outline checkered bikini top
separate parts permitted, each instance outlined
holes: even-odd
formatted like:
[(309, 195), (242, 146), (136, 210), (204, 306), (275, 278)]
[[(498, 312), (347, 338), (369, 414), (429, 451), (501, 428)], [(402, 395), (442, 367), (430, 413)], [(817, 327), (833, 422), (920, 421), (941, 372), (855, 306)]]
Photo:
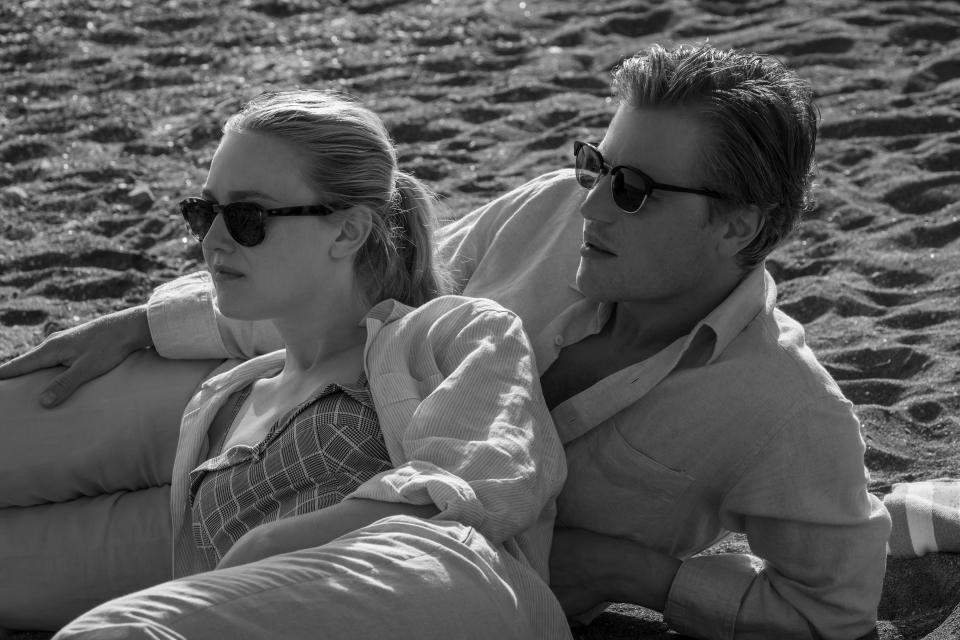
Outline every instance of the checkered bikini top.
[[(366, 480), (392, 467), (364, 374), (360, 379), (353, 387), (330, 384), (279, 419), (260, 442), (253, 446), (236, 445), (201, 464), (190, 475), (194, 542), (206, 557), (211, 570), (240, 537), (257, 526), (286, 517), (310, 512), (337, 504)], [(217, 422), (225, 415), (231, 425), (252, 389), (251, 384), (233, 394), (218, 414)]]

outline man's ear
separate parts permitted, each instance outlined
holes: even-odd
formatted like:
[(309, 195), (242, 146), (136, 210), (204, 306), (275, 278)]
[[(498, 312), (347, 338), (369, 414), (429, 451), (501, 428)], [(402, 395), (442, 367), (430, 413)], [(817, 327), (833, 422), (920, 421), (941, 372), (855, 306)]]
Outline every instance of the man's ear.
[(725, 227), (725, 232), (722, 238), (727, 253), (734, 256), (750, 244), (757, 236), (763, 227), (765, 220), (765, 216), (762, 210), (755, 205), (741, 207), (728, 213), (723, 223)]
[(372, 212), (366, 206), (355, 206), (337, 213), (339, 230), (330, 247), (330, 256), (336, 259), (351, 258), (364, 246), (373, 228)]

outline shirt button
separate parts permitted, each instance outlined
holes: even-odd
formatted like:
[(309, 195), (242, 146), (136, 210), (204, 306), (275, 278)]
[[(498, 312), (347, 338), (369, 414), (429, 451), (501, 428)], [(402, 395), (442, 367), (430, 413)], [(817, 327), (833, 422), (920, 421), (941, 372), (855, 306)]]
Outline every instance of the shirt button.
[(562, 335), (556, 335), (554, 339), (554, 344), (559, 347), (563, 345), (564, 341), (564, 339)]

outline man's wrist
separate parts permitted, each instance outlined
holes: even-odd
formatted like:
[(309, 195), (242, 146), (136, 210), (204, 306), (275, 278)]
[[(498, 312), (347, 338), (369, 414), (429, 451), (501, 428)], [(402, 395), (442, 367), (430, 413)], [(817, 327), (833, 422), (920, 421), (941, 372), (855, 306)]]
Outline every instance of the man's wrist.
[(122, 323), (123, 327), (121, 338), (131, 351), (154, 346), (153, 340), (149, 325), (147, 307), (146, 303), (120, 311), (118, 315), (118, 322)]
[(665, 608), (673, 581), (682, 564), (680, 560), (628, 540), (624, 540), (618, 544), (612, 546), (610, 556), (614, 564), (610, 564), (610, 574), (608, 578), (609, 592), (607, 600), (617, 602), (627, 602), (640, 605), (650, 609), (662, 612)]

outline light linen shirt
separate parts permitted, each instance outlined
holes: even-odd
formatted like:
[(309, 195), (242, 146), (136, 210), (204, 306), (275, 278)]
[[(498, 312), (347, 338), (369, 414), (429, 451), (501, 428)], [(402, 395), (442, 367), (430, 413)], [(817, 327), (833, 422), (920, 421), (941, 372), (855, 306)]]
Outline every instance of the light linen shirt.
[[(387, 449), (394, 468), (372, 477), (347, 497), (416, 504), (434, 504), (439, 510), (436, 519), (453, 520), (473, 527), (499, 548), (546, 576), (556, 497), (565, 478), (564, 454), (541, 393), (528, 341), (518, 317), (492, 302), (447, 295), (413, 309), (391, 300), (376, 305), (365, 318), (367, 337), (364, 354), (365, 369)], [(205, 381), (185, 409), (175, 460), (171, 496), (174, 538), (174, 576), (182, 576), (207, 569), (203, 556), (191, 541), (190, 472), (209, 455), (207, 431), (218, 410), (232, 393), (258, 378), (277, 374), (284, 364), (283, 350), (248, 360)]]
[[(683, 560), (669, 593), (663, 617), (674, 629), (691, 636), (707, 638), (855, 638), (873, 629), (885, 570), (885, 547), (891, 520), (879, 500), (868, 494), (860, 427), (851, 405), (805, 344), (803, 327), (775, 308), (776, 284), (760, 267), (748, 274), (731, 295), (686, 335), (652, 357), (613, 374), (554, 408), (552, 414), (567, 453), (568, 479), (560, 496), (557, 524), (625, 538)], [(519, 314), (533, 345), (539, 370), (546, 371), (562, 349), (600, 331), (613, 309), (584, 297), (574, 285), (583, 233), (579, 207), (585, 194), (568, 170), (540, 177), (439, 230), (440, 255), (451, 265), (465, 295), (489, 297)], [(208, 293), (195, 287), (188, 294), (202, 300), (177, 321), (203, 338), (187, 341), (178, 329), (160, 334), (151, 322), (152, 334), (180, 357), (248, 355), (272, 340), (265, 328), (236, 324), (214, 315)], [(696, 555), (732, 531), (745, 533), (754, 554)], [(203, 350), (214, 343), (224, 350)]]

